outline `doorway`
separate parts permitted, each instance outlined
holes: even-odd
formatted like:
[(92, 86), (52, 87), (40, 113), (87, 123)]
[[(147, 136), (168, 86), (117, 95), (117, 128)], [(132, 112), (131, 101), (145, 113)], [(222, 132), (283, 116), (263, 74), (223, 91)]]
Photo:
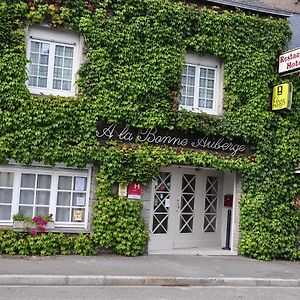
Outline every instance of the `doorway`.
[(151, 234), (149, 246), (149, 251), (158, 250), (172, 250), (181, 249), (208, 248), (221, 249), (222, 217), (222, 208), (223, 204), (221, 202), (223, 174), (213, 170), (173, 166), (175, 167), (163, 168), (159, 174), (153, 182), (152, 191), (150, 227)]

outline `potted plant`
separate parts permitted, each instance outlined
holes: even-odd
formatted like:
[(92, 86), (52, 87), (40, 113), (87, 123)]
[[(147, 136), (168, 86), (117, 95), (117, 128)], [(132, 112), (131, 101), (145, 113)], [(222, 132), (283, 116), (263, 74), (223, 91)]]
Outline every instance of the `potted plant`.
[(20, 212), (19, 212), (12, 217), (13, 221), (13, 228), (18, 229), (28, 230), (28, 228), (32, 228), (36, 226), (34, 224), (32, 218), (28, 217), (27, 218), (21, 210)]
[(13, 227), (16, 229), (21, 229), (24, 231), (29, 231), (34, 235), (38, 232), (44, 232), (49, 229), (54, 229), (55, 227), (55, 222), (53, 221), (52, 214), (48, 215), (41, 216), (37, 216), (32, 218), (28, 217), (27, 218), (21, 210), (20, 212), (19, 212), (13, 216)]

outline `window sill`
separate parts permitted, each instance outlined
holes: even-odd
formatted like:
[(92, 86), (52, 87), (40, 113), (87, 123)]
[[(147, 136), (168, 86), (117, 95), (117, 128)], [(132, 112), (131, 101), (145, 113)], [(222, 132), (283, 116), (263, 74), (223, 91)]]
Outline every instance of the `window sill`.
[(181, 104), (179, 107), (179, 110), (184, 110), (199, 114), (205, 114), (213, 116), (219, 116), (219, 115), (216, 111), (212, 110), (206, 110), (198, 108), (191, 107), (187, 106), (182, 106)]
[[(55, 227), (55, 223), (53, 222), (49, 222), (54, 224), (52, 225), (51, 223), (51, 226), (47, 228), (45, 232), (62, 233), (91, 233), (91, 231), (90, 229), (74, 227)], [(15, 225), (15, 227), (13, 224), (7, 225), (0, 225), (0, 229), (3, 228), (11, 228), (16, 232), (27, 232), (34, 228), (36, 228), (36, 226), (31, 223), (24, 222), (22, 222), (26, 224), (19, 225)]]

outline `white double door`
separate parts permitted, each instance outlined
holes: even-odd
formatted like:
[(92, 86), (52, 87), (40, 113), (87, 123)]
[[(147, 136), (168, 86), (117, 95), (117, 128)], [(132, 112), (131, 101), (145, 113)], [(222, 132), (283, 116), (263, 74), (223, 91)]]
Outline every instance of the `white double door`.
[(149, 246), (149, 250), (168, 250), (180, 248), (191, 248), (212, 247), (221, 248), (221, 239), (220, 235), (221, 219), (219, 195), (220, 195), (221, 178), (217, 172), (202, 169), (198, 170), (192, 168), (176, 167), (171, 167), (162, 170), (153, 185), (152, 204), (150, 224), (151, 236)]

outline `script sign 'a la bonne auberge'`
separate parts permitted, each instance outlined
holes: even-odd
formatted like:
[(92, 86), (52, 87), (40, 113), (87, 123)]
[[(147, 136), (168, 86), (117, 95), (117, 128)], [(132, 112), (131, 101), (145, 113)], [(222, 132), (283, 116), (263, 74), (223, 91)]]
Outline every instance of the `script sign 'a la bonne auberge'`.
[(154, 145), (163, 145), (171, 147), (192, 149), (195, 150), (209, 150), (218, 152), (231, 154), (232, 157), (245, 154), (249, 152), (248, 147), (242, 143), (227, 140), (222, 137), (218, 137), (214, 136), (212, 137), (201, 134), (193, 133), (188, 134), (184, 132), (154, 128), (150, 129), (140, 129), (132, 127), (114, 124), (99, 123), (97, 127), (97, 136), (100, 141), (114, 140), (126, 143), (146, 143)]

